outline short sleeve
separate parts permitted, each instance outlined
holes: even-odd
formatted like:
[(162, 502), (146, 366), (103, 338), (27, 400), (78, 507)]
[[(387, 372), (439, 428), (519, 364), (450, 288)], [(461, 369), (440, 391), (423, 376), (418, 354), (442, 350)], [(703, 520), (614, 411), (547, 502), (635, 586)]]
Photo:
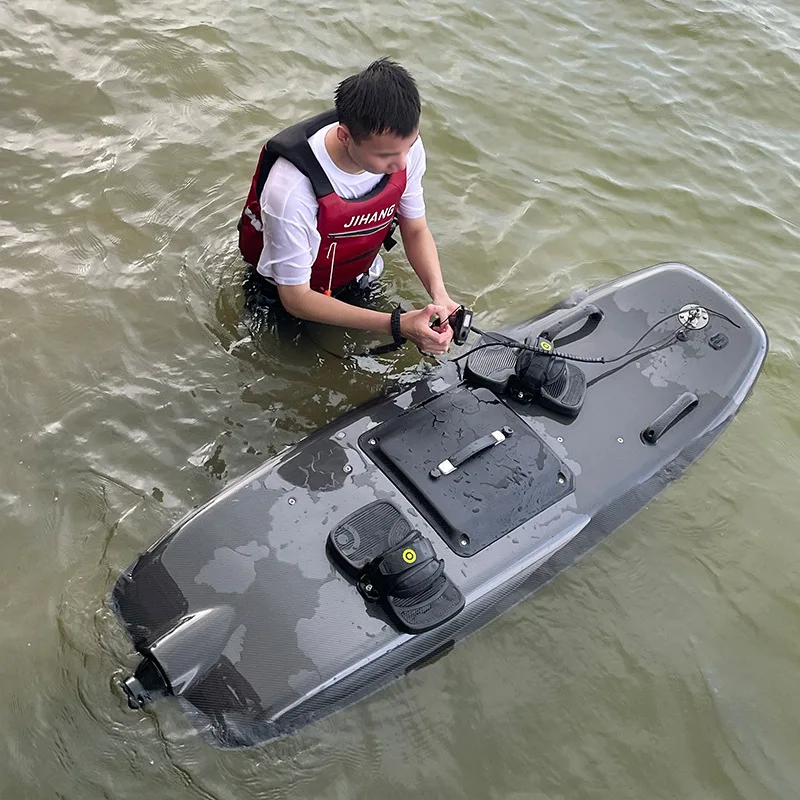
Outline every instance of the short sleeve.
[(264, 236), (264, 245), (257, 269), (259, 273), (283, 285), (301, 285), (309, 281), (321, 240), (317, 228), (317, 215), (318, 205), (309, 180), (285, 159), (279, 158), (271, 169), (260, 198), (261, 214)]
[(425, 206), (423, 194), (422, 179), (426, 169), (426, 156), (422, 140), (418, 138), (409, 151), (406, 169), (406, 187), (401, 198), (399, 206), (399, 216), (409, 219), (418, 218), (425, 215)]

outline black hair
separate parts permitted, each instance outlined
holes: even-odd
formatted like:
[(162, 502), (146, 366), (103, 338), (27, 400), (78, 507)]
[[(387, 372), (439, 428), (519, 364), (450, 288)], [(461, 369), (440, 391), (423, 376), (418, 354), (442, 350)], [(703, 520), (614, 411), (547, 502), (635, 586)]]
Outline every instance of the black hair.
[(356, 142), (360, 142), (373, 134), (391, 133), (401, 137), (411, 136), (418, 128), (421, 108), (419, 94), (415, 81), (405, 68), (387, 58), (381, 58), (371, 64), (362, 71), (343, 80), (338, 86), (335, 93), (335, 104), (339, 122), (347, 127)]

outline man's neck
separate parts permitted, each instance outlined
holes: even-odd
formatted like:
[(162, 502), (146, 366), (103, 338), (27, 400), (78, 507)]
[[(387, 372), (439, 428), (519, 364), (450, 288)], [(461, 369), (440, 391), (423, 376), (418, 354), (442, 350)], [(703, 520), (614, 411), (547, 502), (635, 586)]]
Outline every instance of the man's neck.
[(334, 164), (340, 169), (346, 173), (355, 175), (365, 172), (350, 157), (342, 142), (338, 139), (337, 132), (337, 127), (335, 124), (326, 134), (324, 138), (324, 144), (326, 149)]

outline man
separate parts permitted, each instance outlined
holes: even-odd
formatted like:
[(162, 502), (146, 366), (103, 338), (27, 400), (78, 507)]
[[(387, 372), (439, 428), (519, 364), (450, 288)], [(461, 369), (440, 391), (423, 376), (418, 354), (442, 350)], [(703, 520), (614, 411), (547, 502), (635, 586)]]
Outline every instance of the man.
[[(436, 247), (426, 221), (421, 179), (426, 167), (424, 147), (419, 136), (420, 99), (414, 80), (402, 66), (383, 58), (338, 84), (334, 110), (293, 126), (272, 138), (262, 150), (239, 226), (239, 247), (245, 259), (258, 273), (249, 277), (274, 295), (291, 315), (300, 319), (389, 334), (399, 343), (409, 338), (422, 352), (439, 355), (447, 351), (453, 334), (446, 318), (457, 308), (445, 289)], [(352, 305), (336, 297), (355, 286), (376, 280), (383, 270), (379, 247), (389, 245), (396, 218), (409, 262), (433, 301), (424, 308), (401, 314), (398, 308), (391, 314)], [(435, 316), (440, 322), (430, 327)]]

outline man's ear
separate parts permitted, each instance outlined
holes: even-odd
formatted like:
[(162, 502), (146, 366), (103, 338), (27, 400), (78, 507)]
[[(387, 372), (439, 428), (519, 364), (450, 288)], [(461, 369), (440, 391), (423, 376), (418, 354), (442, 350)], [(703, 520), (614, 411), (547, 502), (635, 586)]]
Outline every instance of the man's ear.
[(336, 131), (337, 140), (345, 145), (352, 139), (352, 135), (346, 125), (339, 124)]

